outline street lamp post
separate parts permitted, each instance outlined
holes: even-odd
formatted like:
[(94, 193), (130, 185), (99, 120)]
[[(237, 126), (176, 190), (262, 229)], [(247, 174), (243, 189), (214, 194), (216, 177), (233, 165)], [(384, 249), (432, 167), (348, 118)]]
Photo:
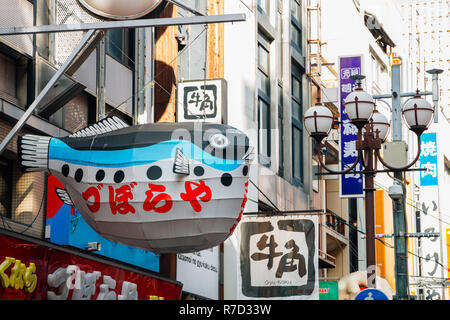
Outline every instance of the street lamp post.
[[(374, 195), (374, 177), (379, 172), (401, 172), (406, 171), (416, 163), (420, 155), (420, 136), (429, 126), (433, 116), (434, 108), (425, 100), (420, 97), (419, 92), (403, 106), (402, 114), (410, 130), (417, 134), (418, 144), (418, 151), (414, 161), (402, 167), (394, 167), (385, 162), (380, 153), (381, 145), (386, 138), (390, 128), (390, 122), (383, 114), (378, 112), (373, 97), (362, 89), (361, 83), (365, 76), (357, 75), (352, 77), (358, 87), (344, 100), (344, 108), (352, 124), (356, 126), (358, 133), (356, 144), (357, 157), (353, 164), (343, 171), (335, 171), (328, 168), (323, 161), (320, 146), (323, 140), (330, 132), (333, 122), (333, 116), (330, 110), (321, 104), (319, 95), (317, 104), (305, 112), (304, 120), (306, 129), (318, 145), (317, 154), (320, 165), (330, 174), (346, 174), (351, 173), (364, 175), (365, 187), (366, 235), (367, 270), (367, 282), (369, 288), (376, 288), (376, 265)], [(377, 166), (378, 160), (388, 169), (378, 170)], [(364, 169), (358, 172), (353, 169), (360, 163)]]

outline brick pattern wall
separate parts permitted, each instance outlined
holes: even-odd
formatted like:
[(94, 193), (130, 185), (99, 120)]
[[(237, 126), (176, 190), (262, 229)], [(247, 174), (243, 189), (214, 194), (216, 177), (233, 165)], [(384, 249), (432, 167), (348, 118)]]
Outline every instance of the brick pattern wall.
[(83, 93), (78, 95), (68, 102), (64, 107), (64, 129), (70, 132), (75, 132), (80, 130), (84, 128), (88, 125), (88, 99), (87, 94)]
[[(11, 218), (11, 219), (2, 218), (0, 222), (0, 227), (22, 233), (39, 238), (43, 238), (43, 234), (45, 219), (45, 197), (46, 175), (44, 172), (28, 173), (23, 173), (18, 169), (17, 160), (17, 135), (6, 148), (5, 154), (12, 160), (13, 166)], [(12, 124), (0, 118), (0, 140), (3, 140), (12, 128)], [(29, 130), (23, 129), (18, 134), (31, 133)]]

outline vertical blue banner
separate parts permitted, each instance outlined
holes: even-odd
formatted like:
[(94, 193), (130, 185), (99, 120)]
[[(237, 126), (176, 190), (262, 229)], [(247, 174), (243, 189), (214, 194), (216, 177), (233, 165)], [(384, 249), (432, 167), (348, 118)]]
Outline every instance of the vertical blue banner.
[[(356, 149), (357, 129), (350, 121), (348, 117), (343, 104), (345, 99), (355, 88), (355, 83), (350, 77), (354, 75), (361, 74), (362, 62), (362, 56), (354, 56), (352, 57), (339, 57), (339, 79), (341, 124), (340, 137), (340, 170), (344, 170), (351, 166), (357, 158), (358, 153)], [(363, 185), (363, 178), (362, 174), (351, 174), (340, 175), (340, 197), (360, 197), (364, 196)], [(362, 170), (361, 162), (353, 169), (357, 172)]]
[(420, 162), (420, 168), (425, 168), (428, 170), (420, 172), (420, 186), (434, 186), (438, 185), (437, 166), (437, 150), (436, 133), (425, 133), (421, 135), (421, 151), (419, 160)]

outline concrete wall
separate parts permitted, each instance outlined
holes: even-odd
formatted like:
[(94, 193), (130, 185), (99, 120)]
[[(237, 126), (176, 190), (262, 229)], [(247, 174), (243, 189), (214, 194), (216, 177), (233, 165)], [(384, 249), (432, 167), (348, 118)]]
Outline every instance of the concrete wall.
[[(254, 149), (255, 155), (258, 155), (257, 124), (255, 115), (256, 101), (255, 89), (256, 81), (256, 29), (255, 8), (251, 5), (249, 9), (242, 1), (226, 1), (224, 10), (226, 14), (237, 13), (244, 13), (248, 16), (246, 21), (232, 24), (226, 24), (224, 30), (224, 74), (228, 84), (228, 109), (227, 118), (229, 124), (249, 134), (250, 142)], [(239, 241), (234, 233), (224, 244), (224, 299), (235, 299), (237, 292), (237, 281), (239, 262)], [(253, 185), (249, 183), (249, 191), (246, 212), (257, 212), (258, 192)], [(258, 185), (258, 169), (257, 156), (250, 167), (249, 177), (254, 183)]]

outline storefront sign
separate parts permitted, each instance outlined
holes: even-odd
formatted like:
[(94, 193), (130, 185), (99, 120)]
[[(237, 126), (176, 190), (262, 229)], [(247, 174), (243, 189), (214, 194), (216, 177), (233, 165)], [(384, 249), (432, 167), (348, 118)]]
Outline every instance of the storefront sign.
[(421, 151), (419, 160), (420, 162), (420, 167), (426, 169), (426, 171), (421, 171), (420, 176), (420, 186), (438, 186), (438, 175), (437, 152), (436, 133), (425, 133), (421, 135)]
[(94, 253), (157, 272), (159, 272), (159, 256), (151, 252), (118, 243), (105, 239), (89, 226), (76, 207), (65, 204), (58, 196), (56, 190), (66, 190), (61, 183), (55, 176), (49, 174), (47, 182), (47, 198), (46, 219), (47, 239), (53, 243), (60, 245), (68, 245), (82, 249), (87, 249), (88, 243), (98, 243), (100, 250), (94, 251)]
[(219, 247), (217, 246), (212, 248), (189, 254), (177, 254), (177, 281), (183, 282), (183, 291), (191, 293), (210, 299), (219, 300)]
[[(339, 64), (340, 103), (341, 107), (340, 111), (341, 115), (340, 142), (340, 151), (339, 155), (340, 165), (340, 170), (344, 170), (351, 166), (357, 158), (358, 152), (356, 149), (356, 144), (358, 129), (350, 121), (348, 117), (343, 104), (345, 99), (355, 88), (355, 82), (349, 77), (361, 74), (362, 62), (362, 56), (355, 56), (353, 57), (339, 57)], [(363, 186), (363, 178), (361, 174), (348, 173), (344, 175), (339, 175), (340, 183), (340, 195), (342, 198), (355, 197), (364, 197)], [(354, 169), (354, 171), (361, 171), (363, 166), (359, 163)]]
[(202, 121), (218, 123), (222, 123), (223, 117), (225, 113), (227, 90), (227, 84), (225, 79), (215, 79), (211, 80), (206, 80), (179, 82), (177, 86), (177, 122), (194, 121)]
[(240, 232), (240, 274), (239, 278), (240, 292), (240, 299), (266, 299), (270, 298), (283, 299), (318, 300), (318, 269), (317, 216), (290, 216), (288, 217), (245, 217), (239, 226)]
[[(441, 233), (441, 217), (439, 197), (438, 170), (438, 147), (436, 141), (436, 133), (424, 133), (421, 137), (421, 142), (420, 167), (428, 170), (420, 172), (420, 199), (421, 203), (420, 210), (420, 228), (423, 233)], [(440, 237), (423, 237), (421, 240), (422, 259), (421, 270), (424, 277), (438, 277), (442, 278), (445, 276), (442, 266), (443, 257), (442, 244)], [(428, 300), (440, 300), (444, 298), (444, 289), (435, 287), (425, 290), (425, 298)]]
[(338, 281), (319, 281), (319, 300), (339, 300), (339, 294)]
[(174, 283), (154, 278), (138, 273), (115, 267), (79, 256), (0, 233), (0, 284), (0, 300), (145, 300), (158, 298), (160, 300), (178, 300), (181, 295), (181, 284)]
[(67, 137), (59, 138), (30, 135), (20, 136), (18, 140), (19, 164), (24, 171), (48, 171), (60, 181), (65, 188), (55, 188), (56, 193), (62, 202), (71, 207), (76, 207), (85, 220), (98, 234), (109, 240), (156, 253), (189, 253), (203, 250), (220, 244), (230, 236), (239, 221), (247, 200), (249, 167), (252, 152), (247, 135), (236, 128), (223, 124), (201, 123), (153, 123), (130, 126), (117, 117), (108, 117)]

